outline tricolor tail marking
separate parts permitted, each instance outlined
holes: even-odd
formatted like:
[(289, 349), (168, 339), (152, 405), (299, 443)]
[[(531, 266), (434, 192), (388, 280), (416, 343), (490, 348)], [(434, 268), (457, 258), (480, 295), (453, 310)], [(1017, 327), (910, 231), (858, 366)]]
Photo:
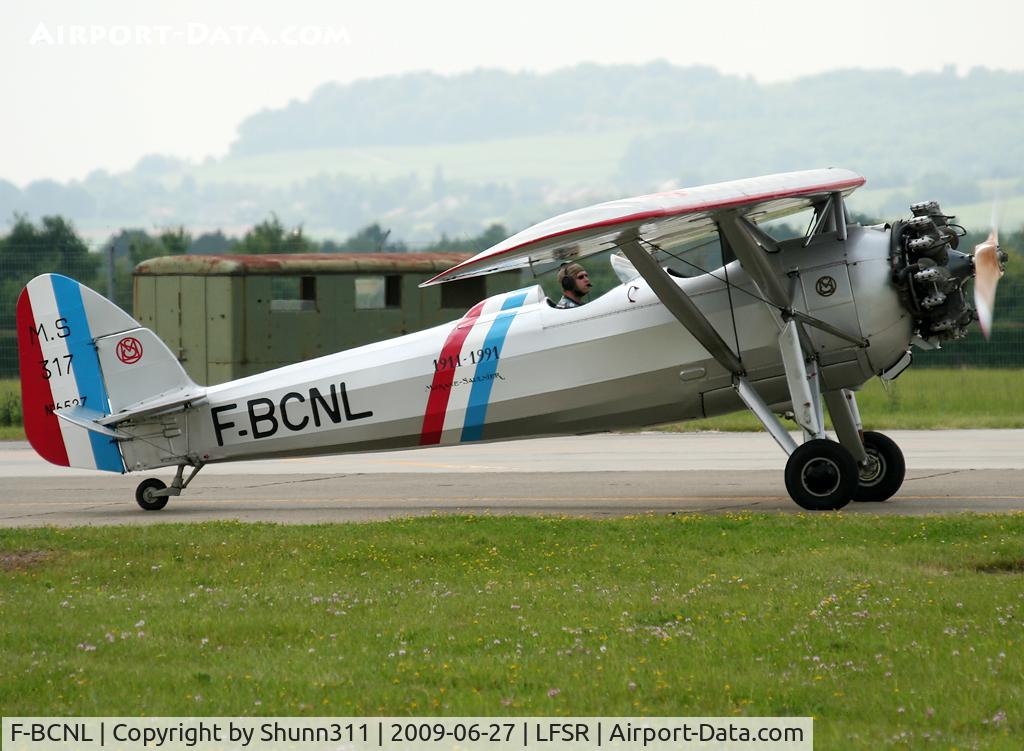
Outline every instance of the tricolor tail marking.
[[(55, 464), (122, 472), (124, 465), (119, 448), (110, 438), (76, 424), (60, 419), (56, 413), (63, 409), (84, 410), (98, 416), (109, 414), (109, 404), (81, 286), (73, 280), (55, 273), (34, 278), (22, 292), (18, 302), (17, 319), (24, 423), (28, 440), (42, 457)], [(93, 304), (91, 311), (110, 318), (107, 311)], [(132, 320), (110, 303), (102, 300), (125, 319)]]

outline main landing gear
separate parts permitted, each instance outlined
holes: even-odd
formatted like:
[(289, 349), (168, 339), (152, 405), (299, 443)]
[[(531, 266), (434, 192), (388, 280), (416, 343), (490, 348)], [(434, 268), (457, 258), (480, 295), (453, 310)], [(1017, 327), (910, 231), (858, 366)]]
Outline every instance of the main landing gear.
[[(854, 393), (845, 390), (823, 394), (838, 437), (838, 442), (825, 439), (823, 430), (815, 434), (808, 433), (804, 444), (792, 446), (785, 470), (785, 483), (791, 498), (801, 507), (810, 510), (837, 510), (851, 502), (882, 502), (893, 496), (902, 485), (906, 468), (903, 454), (895, 442), (882, 433), (862, 430)], [(824, 425), (819, 414), (819, 425)]]
[(866, 502), (883, 502), (897, 492), (905, 478), (905, 459), (897, 444), (882, 433), (868, 431), (863, 433), (863, 446), (866, 458), (859, 464), (841, 443), (823, 439), (810, 440), (799, 446), (789, 457), (785, 471), (786, 487), (793, 500), (803, 508), (810, 510), (837, 510), (851, 501)]
[(178, 465), (176, 473), (170, 487), (157, 478), (148, 478), (142, 481), (137, 487), (135, 497), (139, 506), (146, 511), (157, 511), (163, 509), (167, 504), (171, 496), (178, 496), (183, 491), (202, 468), (204, 464), (200, 462), (192, 466), (191, 471), (187, 478), (183, 477), (186, 464)]
[[(898, 491), (905, 477), (905, 460), (899, 447), (884, 434), (863, 430), (854, 393), (846, 389), (821, 392), (817, 363), (811, 360), (805, 362), (799, 348), (795, 332), (791, 328), (779, 338), (793, 402), (799, 408), (794, 410), (794, 418), (803, 430), (805, 442), (798, 445), (759, 396), (743, 378), (737, 378), (735, 384), (738, 394), (788, 455), (785, 471), (785, 485), (792, 499), (802, 508), (815, 511), (840, 509), (851, 501), (868, 502), (885, 501)], [(829, 440), (826, 434), (822, 401), (827, 406), (838, 441)]]

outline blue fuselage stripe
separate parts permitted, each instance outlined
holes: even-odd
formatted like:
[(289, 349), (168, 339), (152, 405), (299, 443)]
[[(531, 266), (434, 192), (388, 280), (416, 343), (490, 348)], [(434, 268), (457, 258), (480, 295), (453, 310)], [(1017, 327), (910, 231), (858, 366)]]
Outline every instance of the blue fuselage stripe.
[(502, 305), (501, 312), (493, 321), (483, 344), (484, 349), (490, 348), (498, 357), (491, 357), (478, 363), (471, 388), (461, 439), (463, 441), (475, 441), (481, 439), (488, 406), (494, 380), (497, 374), (497, 368), (501, 350), (510, 327), (517, 313), (516, 309), (521, 307), (526, 298), (526, 292), (508, 297)]
[[(66, 339), (68, 350), (71, 355), (71, 368), (78, 384), (79, 394), (86, 397), (85, 403), (105, 415), (109, 413), (108, 401), (100, 370), (98, 357), (82, 298), (80, 285), (72, 279), (59, 275), (52, 275), (52, 283), (55, 297), (60, 315), (66, 320), (71, 330)], [(89, 430), (90, 442), (97, 468), (108, 471), (124, 472), (124, 464), (118, 447), (109, 438)]]

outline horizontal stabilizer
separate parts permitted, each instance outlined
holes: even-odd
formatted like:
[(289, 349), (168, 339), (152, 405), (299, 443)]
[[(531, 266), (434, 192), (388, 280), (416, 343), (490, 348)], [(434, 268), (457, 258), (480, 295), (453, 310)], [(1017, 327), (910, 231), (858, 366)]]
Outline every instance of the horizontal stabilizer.
[(90, 432), (94, 432), (106, 438), (115, 440), (126, 437), (108, 428), (98, 422), (104, 416), (100, 413), (80, 407), (58, 411), (56, 414), (59, 420)]
[(122, 410), (103, 417), (97, 421), (102, 425), (113, 425), (127, 420), (171, 411), (189, 405), (195, 405), (201, 403), (205, 400), (205, 388), (194, 385), (184, 387), (127, 406)]

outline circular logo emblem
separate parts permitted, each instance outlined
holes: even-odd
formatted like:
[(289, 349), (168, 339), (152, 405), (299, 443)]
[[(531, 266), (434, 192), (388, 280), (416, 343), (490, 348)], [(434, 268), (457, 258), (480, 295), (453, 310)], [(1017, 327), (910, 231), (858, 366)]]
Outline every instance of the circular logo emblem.
[(143, 349), (139, 340), (133, 337), (124, 337), (116, 344), (116, 354), (119, 360), (123, 363), (129, 365), (136, 363), (142, 358), (143, 353)]
[(836, 280), (830, 276), (822, 276), (817, 281), (815, 287), (817, 294), (823, 297), (827, 297), (833, 295), (836, 291), (837, 287)]

